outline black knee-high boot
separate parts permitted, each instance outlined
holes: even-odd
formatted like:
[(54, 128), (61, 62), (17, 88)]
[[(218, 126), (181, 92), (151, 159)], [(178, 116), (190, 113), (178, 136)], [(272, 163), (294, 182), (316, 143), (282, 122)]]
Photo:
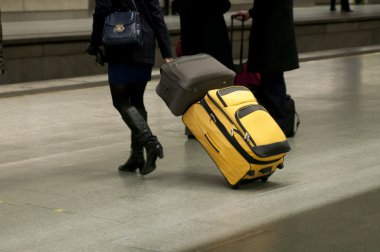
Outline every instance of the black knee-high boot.
[[(142, 170), (145, 164), (144, 154), (143, 150), (143, 146), (137, 139), (136, 135), (133, 133), (131, 133), (131, 152), (130, 156), (126, 162), (122, 165), (118, 166), (120, 171), (129, 172), (135, 172), (136, 170), (137, 169)], [(139, 111), (141, 115), (147, 123), (147, 112), (144, 110), (139, 110)]]
[(145, 148), (146, 152), (146, 161), (142, 169), (140, 169), (140, 174), (145, 175), (151, 173), (156, 167), (156, 162), (158, 156), (161, 160), (163, 157), (163, 149), (161, 145), (158, 141), (156, 136), (153, 135), (147, 123), (143, 117), (140, 113), (135, 107), (132, 106), (124, 110), (123, 110), (121, 114), (123, 119), (130, 129), (135, 136), (138, 143), (139, 143)]

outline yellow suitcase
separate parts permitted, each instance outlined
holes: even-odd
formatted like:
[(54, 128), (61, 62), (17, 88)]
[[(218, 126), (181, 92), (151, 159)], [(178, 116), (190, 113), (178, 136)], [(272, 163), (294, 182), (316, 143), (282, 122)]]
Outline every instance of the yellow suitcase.
[(208, 153), (226, 179), (233, 188), (238, 188), (240, 183), (247, 180), (253, 180), (260, 179), (265, 182), (274, 172), (278, 168), (282, 168), (286, 153), (290, 151), (290, 147), (283, 132), (276, 122), (262, 106), (258, 104), (256, 99), (250, 90), (242, 86), (234, 86), (221, 89), (210, 90), (204, 98), (199, 102), (192, 105), (185, 113), (182, 118), (184, 123)]

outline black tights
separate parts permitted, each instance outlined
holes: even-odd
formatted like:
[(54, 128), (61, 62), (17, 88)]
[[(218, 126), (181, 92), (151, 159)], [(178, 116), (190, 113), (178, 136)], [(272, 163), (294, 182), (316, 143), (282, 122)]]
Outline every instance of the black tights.
[(134, 106), (142, 114), (146, 112), (143, 99), (144, 94), (147, 82), (142, 82), (144, 83), (139, 83), (127, 85), (113, 85), (115, 84), (110, 85), (111, 94), (112, 98), (113, 106), (118, 110), (121, 115), (123, 115), (123, 112), (131, 106)]

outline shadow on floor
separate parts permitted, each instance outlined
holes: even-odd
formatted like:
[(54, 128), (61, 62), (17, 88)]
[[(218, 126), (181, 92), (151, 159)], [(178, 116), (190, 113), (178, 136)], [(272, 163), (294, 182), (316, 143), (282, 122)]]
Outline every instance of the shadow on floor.
[(341, 251), (364, 251), (368, 252), (373, 251), (379, 251), (380, 217), (380, 188), (375, 190), (344, 200), (312, 210), (260, 227), (256, 229), (247, 231), (238, 235), (224, 239), (224, 242), (217, 242), (197, 250), (210, 252), (215, 251), (221, 252), (226, 251), (263, 251), (267, 252), (292, 251), (332, 251), (336, 252)]

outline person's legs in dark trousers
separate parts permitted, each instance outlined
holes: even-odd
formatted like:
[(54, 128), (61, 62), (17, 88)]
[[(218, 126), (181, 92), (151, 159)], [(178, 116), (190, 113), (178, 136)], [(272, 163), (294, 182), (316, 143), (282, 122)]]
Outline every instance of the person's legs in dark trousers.
[(343, 11), (347, 11), (345, 12), (350, 11), (351, 11), (349, 4), (349, 0), (341, 0), (341, 10)]
[(336, 0), (330, 0), (330, 11), (335, 11), (336, 9), (335, 8)]
[(260, 91), (258, 99), (261, 103), (267, 110), (283, 130), (285, 129), (286, 113), (286, 86), (283, 72), (278, 73), (261, 73), (261, 80), (262, 82), (260, 87)]
[[(140, 173), (144, 175), (152, 172), (155, 168), (155, 162), (158, 157), (163, 158), (163, 154), (162, 147), (155, 136), (152, 133), (147, 123), (147, 113), (146, 113), (143, 101), (143, 96), (146, 85), (146, 83), (137, 83), (134, 85), (110, 85), (111, 93), (114, 107), (118, 110), (122, 117), (122, 118), (131, 130), (132, 134), (131, 145), (131, 155), (127, 162), (119, 167), (119, 171), (134, 171), (138, 168), (140, 169)], [(143, 152), (143, 147), (145, 147), (147, 155), (145, 163)]]

